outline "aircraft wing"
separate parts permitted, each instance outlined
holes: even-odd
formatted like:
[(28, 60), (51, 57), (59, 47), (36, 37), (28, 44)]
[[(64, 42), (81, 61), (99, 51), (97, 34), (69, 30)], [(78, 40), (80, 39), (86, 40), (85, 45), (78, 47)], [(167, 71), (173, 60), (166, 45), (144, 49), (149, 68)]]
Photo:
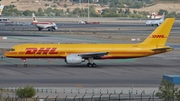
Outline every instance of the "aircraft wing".
[(99, 58), (100, 57), (108, 54), (108, 52), (97, 52), (93, 53), (86, 53), (78, 54), (78, 56), (81, 56), (83, 58)]

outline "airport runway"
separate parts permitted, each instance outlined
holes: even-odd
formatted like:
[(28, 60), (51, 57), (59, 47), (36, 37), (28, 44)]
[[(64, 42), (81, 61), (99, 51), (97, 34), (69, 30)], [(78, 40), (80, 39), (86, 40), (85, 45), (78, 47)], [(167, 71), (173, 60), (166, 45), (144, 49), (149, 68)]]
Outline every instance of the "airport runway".
[[(143, 23), (142, 22), (138, 23), (110, 23), (92, 24), (78, 24), (73, 22), (69, 23), (65, 23), (63, 22), (61, 23), (57, 23), (58, 28), (59, 29), (54, 32), (62, 32), (60, 33), (67, 32), (71, 32), (69, 33), (78, 32), (87, 32), (104, 33), (112, 33), (116, 34), (123, 33), (140, 34), (138, 33), (148, 34), (152, 32), (158, 26), (147, 26)], [(35, 33), (36, 32), (42, 32), (46, 33), (48, 32), (47, 29), (43, 29), (42, 31), (38, 31), (38, 30), (35, 26), (29, 25), (31, 26), (8, 26), (0, 27), (0, 31), (5, 32), (23, 31), (25, 33), (30, 31)], [(179, 29), (180, 23), (178, 22), (176, 22), (171, 32), (173, 33), (177, 33), (180, 32), (180, 27)]]
[[(129, 87), (133, 84), (134, 86), (141, 87), (158, 87), (161, 81), (163, 74), (180, 74), (180, 62), (179, 64), (180, 56), (179, 43), (168, 43), (168, 45), (176, 47), (174, 51), (167, 53), (149, 57), (139, 59), (119, 60), (110, 60), (96, 61), (98, 68), (91, 68), (87, 67), (85, 62), (81, 65), (68, 65), (61, 59), (31, 59), (27, 60), (28, 67), (23, 67), (22, 63), (24, 63), (19, 59), (12, 59), (8, 58), (0, 59), (0, 87), (5, 87), (10, 86), (16, 87), (28, 85), (32, 85), (36, 87), (75, 87), (79, 86), (84, 87)], [(142, 37), (140, 36), (146, 37), (157, 27), (153, 26), (144, 26), (142, 23), (138, 24), (130, 24), (108, 23), (97, 25), (80, 25), (73, 23), (66, 23), (62, 24), (58, 24), (60, 27), (57, 32), (49, 32), (45, 30), (41, 32), (37, 31), (36, 27), (32, 26), (6, 26), (0, 27), (0, 36), (4, 36), (8, 38), (6, 40), (0, 39), (0, 48), (9, 48), (15, 45), (25, 43), (127, 43), (131, 43), (130, 38), (135, 36)], [(179, 30), (179, 22), (173, 28), (172, 33), (172, 37), (179, 38), (178, 34)], [(66, 32), (74, 32), (72, 31), (83, 32), (98, 32), (99, 34), (86, 33), (76, 34)], [(122, 40), (115, 39), (118, 36)], [(115, 38), (108, 38), (109, 36), (116, 37)], [(122, 36), (124, 39), (121, 38)]]

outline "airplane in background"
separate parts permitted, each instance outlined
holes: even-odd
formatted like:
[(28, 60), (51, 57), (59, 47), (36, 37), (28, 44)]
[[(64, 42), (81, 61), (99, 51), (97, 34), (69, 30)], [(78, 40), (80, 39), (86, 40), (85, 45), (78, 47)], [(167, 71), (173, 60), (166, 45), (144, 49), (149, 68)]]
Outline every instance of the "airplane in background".
[(2, 14), (2, 10), (3, 12), (4, 5), (0, 5), (0, 17)]
[(162, 18), (158, 20), (148, 20), (146, 23), (146, 25), (150, 25), (151, 26), (155, 25), (159, 26), (164, 20), (165, 13), (163, 13)]
[[(0, 23), (9, 23), (10, 22), (9, 18), (4, 18), (0, 17)], [(0, 5), (0, 16), (2, 16), (2, 12), (4, 7), (4, 5)]]
[(34, 13), (32, 13), (33, 22), (31, 24), (37, 27), (40, 32), (42, 29), (48, 29), (48, 31), (54, 31), (58, 29), (56, 23), (52, 22), (38, 22), (36, 18)]
[(91, 22), (79, 20), (78, 24), (100, 24), (100, 22)]
[(11, 58), (21, 58), (24, 62), (24, 67), (27, 67), (26, 60), (28, 58), (63, 58), (67, 64), (79, 64), (83, 62), (88, 61), (87, 66), (90, 67), (94, 67), (98, 66), (94, 63), (94, 60), (99, 59), (97, 60), (104, 59), (122, 59), (135, 58), (139, 58), (158, 54), (168, 52), (173, 50), (173, 48), (166, 46), (165, 45), (169, 35), (175, 19), (173, 18), (167, 18), (164, 22), (151, 33), (142, 43), (134, 44), (22, 44), (14, 46), (13, 48), (8, 51), (4, 52), (4, 56)]
[(80, 20), (79, 20), (78, 24), (86, 24), (84, 21)]

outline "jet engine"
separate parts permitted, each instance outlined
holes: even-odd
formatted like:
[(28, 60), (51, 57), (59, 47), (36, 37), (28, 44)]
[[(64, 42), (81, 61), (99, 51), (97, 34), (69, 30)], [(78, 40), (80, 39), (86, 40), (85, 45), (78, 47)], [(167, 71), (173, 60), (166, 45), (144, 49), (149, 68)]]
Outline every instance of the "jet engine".
[(85, 61), (82, 57), (77, 55), (78, 54), (70, 54), (72, 55), (68, 55), (65, 60), (66, 63), (69, 64), (79, 64)]

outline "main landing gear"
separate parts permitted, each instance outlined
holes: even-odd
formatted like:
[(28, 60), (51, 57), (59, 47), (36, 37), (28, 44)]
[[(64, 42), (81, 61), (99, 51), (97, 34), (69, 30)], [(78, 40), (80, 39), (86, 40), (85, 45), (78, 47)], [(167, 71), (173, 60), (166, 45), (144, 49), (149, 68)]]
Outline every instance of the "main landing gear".
[(54, 32), (56, 30), (53, 28), (48, 28), (48, 31), (50, 31)]
[(39, 31), (43, 30), (41, 29), (43, 28), (38, 28)]
[(90, 67), (96, 67), (98, 66), (94, 63), (87, 63), (87, 66)]
[(26, 58), (22, 58), (22, 59), (24, 63), (24, 67), (25, 67), (29, 66), (26, 64)]
[(88, 61), (87, 66), (90, 67), (97, 67), (97, 65), (93, 62), (93, 58), (89, 58)]

